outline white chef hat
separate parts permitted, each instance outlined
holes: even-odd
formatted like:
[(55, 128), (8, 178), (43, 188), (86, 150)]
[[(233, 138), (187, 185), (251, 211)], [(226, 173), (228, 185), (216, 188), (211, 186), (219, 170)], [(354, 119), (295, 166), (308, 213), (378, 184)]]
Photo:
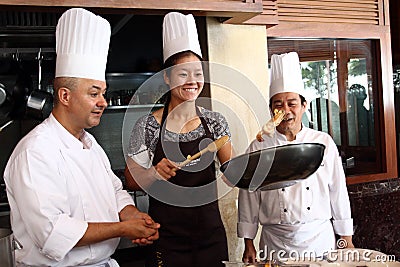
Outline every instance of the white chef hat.
[(163, 23), (163, 56), (164, 62), (171, 56), (177, 53), (189, 50), (202, 57), (198, 36), (197, 30), (194, 18), (192, 14), (186, 15), (176, 12), (171, 12), (165, 15)]
[(271, 56), (271, 63), (270, 86), (270, 99), (275, 95), (279, 93), (290, 92), (297, 93), (303, 96), (307, 101), (308, 99), (307, 95), (304, 89), (304, 84), (302, 78), (301, 69), (298, 54), (295, 52), (288, 53), (282, 54), (279, 55), (275, 54)]
[(102, 81), (105, 81), (105, 73), (111, 30), (109, 22), (103, 18), (81, 8), (72, 8), (63, 13), (58, 22), (56, 29), (56, 51), (57, 55), (56, 62), (56, 70), (55, 77), (69, 77), (84, 78)]

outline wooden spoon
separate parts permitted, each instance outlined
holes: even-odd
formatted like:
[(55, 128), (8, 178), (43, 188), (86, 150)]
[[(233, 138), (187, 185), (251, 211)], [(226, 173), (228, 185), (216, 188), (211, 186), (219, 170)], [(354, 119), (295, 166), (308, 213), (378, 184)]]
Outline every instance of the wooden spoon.
[[(180, 168), (186, 165), (191, 161), (198, 158), (202, 155), (208, 152), (215, 152), (219, 150), (229, 139), (229, 136), (226, 135), (219, 138), (213, 142), (208, 145), (208, 146), (192, 156), (188, 155), (186, 160), (178, 164), (179, 169)], [(176, 168), (173, 170), (175, 171), (178, 169)]]

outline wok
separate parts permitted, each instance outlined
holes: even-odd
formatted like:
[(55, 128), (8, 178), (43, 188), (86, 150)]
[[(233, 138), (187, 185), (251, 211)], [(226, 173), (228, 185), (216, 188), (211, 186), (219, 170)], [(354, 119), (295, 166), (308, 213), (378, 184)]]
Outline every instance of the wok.
[(221, 165), (220, 169), (228, 180), (237, 187), (247, 189), (254, 191), (258, 189), (263, 190), (271, 190), (286, 187), (294, 184), (314, 173), (320, 166), (323, 158), (325, 147), (323, 144), (315, 143), (304, 143), (300, 144), (292, 144), (264, 149), (244, 154), (230, 160)]

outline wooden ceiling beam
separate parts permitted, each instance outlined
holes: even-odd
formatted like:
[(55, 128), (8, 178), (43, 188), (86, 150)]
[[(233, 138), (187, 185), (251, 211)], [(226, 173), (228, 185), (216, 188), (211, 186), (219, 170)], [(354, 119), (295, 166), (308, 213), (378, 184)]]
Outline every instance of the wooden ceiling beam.
[(263, 4), (261, 0), (248, 0), (244, 1), (238, 0), (205, 0), (201, 1), (189, 0), (106, 0), (87, 0), (83, 1), (77, 0), (0, 0), (0, 7), (5, 6), (24, 7), (29, 6), (37, 8), (40, 7), (46, 8), (50, 7), (63, 8), (78, 7), (102, 9), (117, 9), (123, 13), (128, 12), (146, 14), (164, 14), (171, 11), (178, 10), (184, 13), (191, 13), (197, 16), (212, 16), (224, 18), (222, 22), (229, 23), (239, 24), (259, 14), (263, 11)]

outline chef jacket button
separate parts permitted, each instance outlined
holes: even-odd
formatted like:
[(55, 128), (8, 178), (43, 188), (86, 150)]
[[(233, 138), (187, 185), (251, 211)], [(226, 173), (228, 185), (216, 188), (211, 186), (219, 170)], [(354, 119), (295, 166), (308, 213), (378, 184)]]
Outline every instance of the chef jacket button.
[(309, 190), (311, 188), (307, 187), (306, 186), (306, 190)]
[(310, 210), (310, 207), (307, 207), (307, 210)]
[(287, 209), (285, 207), (284, 212), (287, 212)]
[(285, 188), (282, 188), (282, 191), (285, 191)]

